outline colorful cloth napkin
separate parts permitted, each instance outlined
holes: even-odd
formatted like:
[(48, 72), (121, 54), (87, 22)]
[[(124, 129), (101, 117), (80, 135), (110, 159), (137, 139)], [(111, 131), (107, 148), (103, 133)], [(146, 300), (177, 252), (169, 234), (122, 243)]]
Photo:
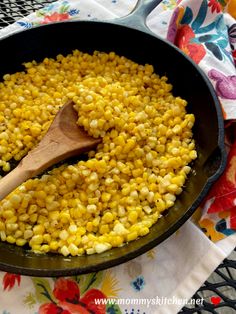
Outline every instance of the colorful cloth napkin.
[[(236, 48), (236, 0), (223, 1), (209, 0), (164, 0), (148, 17), (147, 24), (153, 32), (169, 40), (175, 44), (187, 54), (203, 69), (210, 79), (217, 92), (227, 124), (227, 136), (226, 140), (229, 147), (228, 165), (224, 175), (215, 185), (202, 205), (194, 221), (189, 221), (174, 235), (154, 249), (129, 262), (113, 268), (95, 273), (67, 278), (36, 278), (10, 274), (0, 271), (0, 313), (7, 314), (23, 314), (31, 313), (48, 314), (59, 313), (63, 314), (88, 313), (92, 311), (97, 314), (109, 313), (142, 314), (156, 313), (161, 314), (177, 313), (223, 259), (228, 256), (236, 245), (235, 220), (236, 197), (235, 192), (236, 179), (235, 170), (235, 146), (234, 119), (236, 119), (236, 72), (235, 68)], [(127, 15), (135, 6), (136, 0), (70, 0), (55, 2), (9, 26), (0, 31), (0, 38), (16, 31), (51, 22), (72, 19), (111, 19)], [(95, 304), (95, 299), (105, 300), (115, 298), (118, 302), (103, 304)], [(199, 219), (201, 228), (204, 228), (206, 235), (201, 231), (198, 225)], [(217, 242), (213, 243), (208, 237)]]

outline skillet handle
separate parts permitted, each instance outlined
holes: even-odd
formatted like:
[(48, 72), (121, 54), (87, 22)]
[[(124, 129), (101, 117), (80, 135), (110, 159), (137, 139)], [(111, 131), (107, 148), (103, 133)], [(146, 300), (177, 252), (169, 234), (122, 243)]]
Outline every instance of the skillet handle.
[(136, 5), (132, 12), (127, 15), (127, 16), (115, 19), (113, 22), (120, 25), (129, 27), (149, 33), (153, 34), (149, 29), (146, 24), (146, 19), (150, 12), (158, 5), (163, 1), (161, 0), (139, 0)]

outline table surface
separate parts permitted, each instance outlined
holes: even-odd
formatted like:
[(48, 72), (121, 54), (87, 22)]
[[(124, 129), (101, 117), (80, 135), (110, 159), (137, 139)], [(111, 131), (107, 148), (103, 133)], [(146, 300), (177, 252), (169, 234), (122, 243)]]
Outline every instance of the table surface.
[[(203, 306), (196, 305), (192, 307), (189, 305), (181, 310), (178, 314), (189, 313), (209, 313), (230, 314), (236, 312), (236, 247), (233, 253), (226, 259), (219, 266), (192, 298), (195, 299), (204, 298)], [(50, 3), (54, 2), (55, 0), (1, 0), (0, 5), (0, 28), (6, 27), (15, 21), (41, 8)], [(222, 300), (220, 304), (216, 306), (212, 306), (211, 297), (215, 297), (219, 296)]]

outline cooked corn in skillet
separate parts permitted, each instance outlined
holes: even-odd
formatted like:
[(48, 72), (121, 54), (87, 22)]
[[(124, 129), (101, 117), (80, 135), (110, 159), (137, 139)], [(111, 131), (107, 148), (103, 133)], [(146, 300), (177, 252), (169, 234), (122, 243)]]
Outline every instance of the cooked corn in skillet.
[(42, 63), (31, 62), (25, 63), (25, 72), (19, 72), (11, 75), (6, 74), (0, 86), (0, 165), (4, 171), (9, 171), (12, 159), (18, 161), (32, 148), (36, 145), (48, 129), (57, 111), (67, 100), (73, 100), (78, 114), (78, 124), (84, 127), (89, 134), (95, 137), (102, 137), (102, 143), (98, 145), (97, 150), (88, 153), (88, 160), (81, 160), (74, 164), (64, 164), (37, 178), (29, 180), (20, 186), (0, 203), (0, 240), (21, 246), (27, 244), (36, 252), (57, 252), (66, 256), (99, 253), (125, 244), (149, 233), (149, 229), (158, 219), (163, 211), (173, 206), (177, 195), (181, 193), (190, 168), (189, 163), (197, 157), (191, 129), (194, 123), (194, 115), (186, 112), (187, 102), (179, 97), (174, 97), (171, 92), (172, 87), (167, 81), (167, 77), (155, 74), (152, 65), (140, 65), (113, 52), (108, 54), (96, 51), (91, 55), (76, 50), (67, 56), (58, 55), (56, 59), (45, 58)]

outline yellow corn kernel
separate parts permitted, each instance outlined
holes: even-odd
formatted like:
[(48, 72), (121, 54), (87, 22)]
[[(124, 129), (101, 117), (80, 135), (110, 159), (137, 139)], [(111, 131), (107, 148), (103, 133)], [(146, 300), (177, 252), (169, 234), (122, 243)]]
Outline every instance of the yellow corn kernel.
[(41, 235), (34, 235), (31, 239), (30, 241), (30, 245), (33, 245), (31, 246), (35, 245), (39, 245), (43, 243), (43, 236)]
[(67, 256), (71, 253), (70, 252), (67, 246), (63, 245), (65, 246), (62, 246), (62, 248), (60, 250), (62, 254), (62, 255)]
[(108, 225), (106, 223), (105, 225), (101, 225), (99, 229), (100, 234), (105, 234), (109, 232), (109, 230), (110, 230)]
[(174, 194), (170, 193), (168, 193), (163, 196), (163, 197), (165, 201), (170, 201), (174, 202), (176, 198)]
[(166, 200), (166, 208), (172, 207), (174, 205), (174, 201), (170, 200)]
[(50, 250), (55, 251), (59, 248), (59, 246), (58, 241), (51, 241), (49, 244), (49, 246)]
[[(95, 218), (94, 218), (92, 222), (94, 227), (98, 227), (100, 222), (100, 217), (99, 216)], [(0, 228), (0, 230), (1, 230), (1, 229)]]
[(18, 238), (20, 239), (16, 239), (16, 245), (19, 246), (24, 246), (27, 242), (27, 240), (26, 239)]
[(189, 155), (191, 159), (196, 159), (197, 157), (197, 152), (195, 150), (191, 150), (193, 151), (190, 151)]
[(158, 201), (156, 203), (156, 207), (157, 211), (161, 212), (165, 210), (166, 208), (165, 203), (162, 199), (158, 199)]
[(33, 232), (35, 235), (40, 235), (44, 233), (45, 229), (43, 225), (36, 225), (35, 227), (34, 225)]
[(36, 213), (30, 215), (29, 219), (31, 223), (35, 223), (36, 222), (38, 218), (38, 214)]
[(77, 233), (76, 234), (80, 236), (84, 235), (86, 233), (86, 229), (83, 227), (78, 227)]
[(88, 232), (92, 232), (93, 231), (93, 227), (94, 227), (92, 222), (90, 221), (88, 221), (86, 225), (86, 229)]
[(30, 128), (30, 131), (31, 133), (34, 137), (40, 135), (41, 131), (41, 128), (39, 127), (34, 126)]
[(134, 231), (128, 234), (127, 235), (126, 237), (128, 242), (131, 241), (135, 240), (136, 238), (137, 240), (138, 234), (136, 231)]
[(18, 224), (16, 223), (6, 223), (6, 229), (11, 232), (14, 231), (16, 231), (18, 228)]
[(124, 242), (124, 238), (122, 236), (116, 235), (118, 236), (114, 236), (111, 240), (111, 243), (113, 247), (117, 247), (121, 246)]
[(128, 220), (133, 224), (137, 221), (138, 215), (138, 213), (137, 212), (133, 210), (133, 211), (130, 212), (128, 216)]
[(12, 217), (7, 219), (5, 223), (8, 223), (13, 224), (17, 222), (17, 215), (15, 215)]
[(43, 247), (39, 244), (35, 244), (31, 245), (30, 243), (33, 252), (40, 254), (41, 252), (41, 247)]
[(59, 234), (60, 239), (64, 241), (66, 241), (66, 239), (67, 239), (69, 235), (67, 231), (66, 230), (62, 230)]
[(37, 205), (30, 205), (28, 212), (29, 216), (30, 215), (36, 212), (38, 208)]
[(97, 253), (101, 253), (110, 249), (111, 248), (111, 244), (104, 242), (106, 243), (100, 243), (96, 244), (94, 248), (96, 252)]
[(113, 214), (110, 212), (106, 212), (102, 218), (102, 220), (106, 223), (111, 223), (113, 220)]
[(28, 229), (29, 230), (25, 230), (24, 233), (24, 239), (26, 239), (26, 240), (30, 238), (32, 238), (33, 234), (34, 234), (32, 230)]
[(68, 229), (69, 233), (72, 234), (76, 234), (76, 233), (78, 229), (79, 228), (75, 225), (70, 225)]
[[(39, 224), (43, 224), (47, 222), (47, 217), (43, 215), (39, 215), (37, 221)], [(45, 214), (47, 213), (42, 213)]]
[(111, 196), (111, 194), (104, 192), (103, 192), (101, 196), (102, 201), (104, 202), (108, 202), (110, 200)]
[(139, 236), (144, 236), (148, 234), (149, 232), (149, 228), (144, 226), (145, 227), (141, 227), (138, 232)]
[(182, 186), (183, 185), (185, 181), (185, 177), (182, 175), (181, 175), (171, 178), (171, 183), (175, 184), (179, 186)]
[(18, 219), (20, 220), (18, 221), (24, 222), (26, 221), (31, 217), (27, 214), (21, 214)]
[(9, 243), (13, 244), (17, 241), (16, 240), (12, 235), (11, 237), (10, 235), (6, 237), (6, 241)]
[(20, 203), (22, 199), (20, 195), (14, 194), (12, 194), (10, 198), (11, 199), (9, 199), (13, 206), (18, 206)]
[(79, 251), (78, 247), (74, 244), (72, 242), (68, 247), (68, 249), (71, 255), (74, 256), (78, 255)]
[(60, 215), (60, 218), (61, 222), (66, 224), (67, 223), (70, 221), (70, 217), (69, 213), (62, 212)]
[(167, 191), (174, 194), (175, 193), (176, 193), (178, 189), (178, 185), (174, 184), (169, 184), (171, 185), (167, 186)]
[(5, 219), (9, 219), (13, 217), (14, 217), (14, 212), (11, 210), (5, 210), (2, 215)]
[(3, 231), (0, 231), (0, 238), (2, 241), (6, 241), (6, 235), (5, 231), (1, 230)]
[[(5, 163), (2, 168), (4, 170), (2, 171), (9, 172), (11, 168), (9, 163)], [(10, 158), (6, 158), (9, 160), (11, 159), (11, 155)]]
[(5, 231), (5, 226), (4, 222), (0, 221), (0, 231)]
[(37, 197), (39, 199), (45, 200), (47, 196), (46, 192), (43, 190), (39, 191), (36, 191), (35, 193), (35, 197)]
[(42, 245), (40, 250), (45, 253), (48, 253), (50, 250), (50, 246), (48, 244), (44, 244)]

